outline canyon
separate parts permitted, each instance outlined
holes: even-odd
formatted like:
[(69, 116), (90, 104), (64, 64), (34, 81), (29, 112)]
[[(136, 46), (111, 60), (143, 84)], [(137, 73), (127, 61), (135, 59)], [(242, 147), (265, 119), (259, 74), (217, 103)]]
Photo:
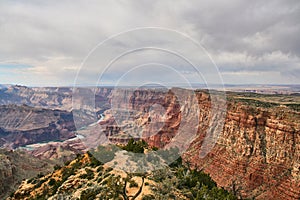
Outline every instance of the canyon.
[(0, 111), (1, 115), (0, 122), (0, 135), (2, 142), (2, 146), (9, 148), (14, 149), (18, 147), (36, 143), (53, 141), (54, 140), (64, 140), (69, 139), (76, 136), (74, 134), (75, 128), (73, 120), (72, 113), (66, 111), (56, 110), (52, 110), (40, 108), (35, 108), (24, 105), (19, 106), (17, 105), (4, 105), (0, 107)]
[[(201, 90), (194, 92), (198, 103), (196, 107), (192, 98), (193, 93), (174, 88), (166, 92), (159, 92), (155, 94), (151, 91), (135, 91), (131, 94), (119, 91), (114, 100), (121, 104), (115, 107), (136, 111), (130, 114), (131, 118), (140, 120), (143, 128), (137, 131), (144, 140), (152, 146), (163, 148), (174, 142), (178, 147), (187, 142), (189, 146), (183, 153), (184, 160), (195, 168), (206, 171), (219, 186), (231, 191), (240, 198), (271, 199), (300, 199), (300, 127), (299, 98), (297, 94), (282, 96), (281, 94), (274, 102), (275, 96), (227, 93), (226, 111), (222, 106), (213, 108), (210, 91)], [(220, 113), (225, 112), (223, 126), (211, 147), (205, 143), (217, 130), (211, 132), (211, 128), (216, 128), (221, 121), (216, 121), (212, 112), (216, 112), (218, 108)], [(156, 104), (161, 105), (165, 118), (142, 114), (144, 110), (149, 111)], [(180, 93), (184, 94), (185, 103), (182, 108), (178, 97)], [(191, 134), (195, 127), (195, 119), (199, 118), (196, 134)], [(122, 99), (129, 95), (129, 101), (122, 105)], [(221, 95), (216, 104), (221, 105), (223, 100)], [(207, 148), (205, 156), (201, 155), (203, 148)], [(126, 121), (118, 114), (119, 121)], [(154, 118), (154, 124), (149, 125)], [(181, 134), (185, 137), (177, 137)], [(161, 112), (156, 110), (156, 114)], [(114, 142), (118, 142), (115, 137)]]
[[(88, 128), (96, 130), (91, 140), (64, 143), (66, 149), (73, 145), (72, 152), (80, 153), (85, 151), (84, 146), (88, 148), (99, 145), (103, 142), (125, 143), (131, 138), (143, 138), (150, 146), (162, 148), (174, 145), (180, 147), (184, 161), (193, 168), (202, 170), (210, 175), (217, 185), (231, 191), (237, 196), (241, 198), (270, 199), (286, 199), (295, 200), (300, 198), (300, 127), (299, 94), (279, 95), (269, 95), (245, 93), (226, 92), (226, 98), (220, 93), (214, 91), (202, 90), (191, 91), (178, 88), (156, 90), (152, 89), (135, 89), (90, 88), (82, 89), (81, 93), (93, 93), (96, 100), (89, 105), (85, 98), (75, 98), (75, 105), (85, 105), (79, 108), (82, 119), (78, 124), (87, 126), (93, 122), (97, 122), (99, 114), (105, 114), (104, 119)], [(11, 86), (7, 88), (0, 88), (1, 105), (0, 133), (1, 137), (0, 144), (13, 148), (42, 141), (67, 140), (74, 137), (75, 125), (73, 119), (78, 120), (72, 109), (72, 88), (29, 88), (21, 86)], [(61, 143), (53, 143), (35, 150), (32, 154), (38, 157), (59, 157), (54, 152)], [(48, 140), (41, 140), (35, 136), (27, 138), (26, 134), (30, 134), (34, 126), (35, 131), (39, 128), (41, 135), (54, 132), (59, 135), (49, 135)], [(20, 123), (21, 119), (25, 119), (29, 112), (32, 113), (28, 123)], [(100, 135), (105, 138), (100, 141), (94, 140)], [(99, 142), (91, 145), (90, 141)], [(41, 112), (44, 117), (39, 117)], [(32, 137), (35, 141), (29, 141)]]

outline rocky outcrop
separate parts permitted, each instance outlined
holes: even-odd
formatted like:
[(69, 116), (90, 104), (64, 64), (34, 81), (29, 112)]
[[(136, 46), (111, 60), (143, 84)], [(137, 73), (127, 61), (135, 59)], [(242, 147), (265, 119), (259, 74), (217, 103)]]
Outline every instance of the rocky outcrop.
[(29, 178), (37, 175), (40, 173), (49, 173), (53, 168), (51, 162), (37, 159), (27, 154), (17, 151), (8, 151), (0, 148), (0, 199), (3, 199), (16, 189), (16, 187), (20, 184), (23, 179)]
[(185, 155), (185, 159), (195, 167), (202, 169), (209, 173), (214, 180), (222, 187), (231, 190), (236, 194), (243, 198), (268, 199), (300, 199), (300, 158), (300, 113), (282, 106), (260, 107), (231, 99), (228, 104), (226, 121), (223, 130), (219, 136), (216, 144), (206, 157), (202, 158), (199, 155), (200, 148), (206, 135), (200, 128), (199, 135)]
[(12, 105), (5, 105), (0, 107), (0, 111), (1, 115), (0, 120), (0, 135), (2, 146), (11, 148), (15, 148), (29, 144), (51, 141), (56, 140), (65, 140), (74, 137), (74, 133), (75, 127), (73, 120), (72, 113), (65, 111), (57, 110), (53, 110), (38, 108), (34, 108), (24, 105), (20, 106)]
[(47, 159), (55, 161), (55, 162), (63, 164), (64, 163), (75, 158), (77, 154), (81, 154), (85, 152), (86, 152), (86, 147), (85, 147), (80, 139), (75, 138), (73, 139), (68, 140), (61, 142), (49, 142), (45, 144), (37, 146), (32, 150), (28, 150), (27, 153), (32, 155), (37, 158), (42, 159)]
[[(117, 153), (113, 150), (111, 145), (103, 146), (96, 152), (79, 155), (72, 161), (67, 163), (62, 167), (58, 167), (50, 174), (33, 178), (29, 180), (24, 180), (17, 190), (6, 199), (9, 200), (50, 199), (48, 200), (61, 199), (105, 199), (140, 200), (149, 199), (153, 200), (168, 199), (180, 199), (184, 200), (195, 199), (227, 199), (236, 200), (237, 198), (223, 189), (217, 187), (208, 175), (200, 171), (192, 170), (183, 165), (179, 158), (176, 164), (169, 166), (166, 165), (164, 169), (149, 171), (146, 173), (132, 173), (125, 170), (121, 170), (115, 166), (118, 162), (122, 162)], [(153, 151), (145, 146), (144, 142), (135, 143), (131, 141), (124, 147), (129, 151), (133, 151), (137, 148), (144, 151), (146, 155)], [(127, 158), (126, 166), (131, 167), (136, 165), (139, 160)], [(107, 158), (106, 165), (98, 161), (97, 158), (101, 154)], [(111, 165), (113, 161), (114, 165)]]
[[(155, 146), (162, 147), (170, 142), (171, 139), (175, 136), (180, 123), (180, 106), (177, 98), (171, 90), (157, 89), (158, 90), (148, 89), (139, 90), (123, 89), (117, 89), (119, 90), (114, 90), (110, 98), (112, 106), (111, 112), (119, 128), (117, 133), (122, 132), (134, 138), (142, 138), (150, 143), (150, 145)], [(120, 138), (120, 143), (129, 142), (123, 138)], [(113, 138), (116, 142), (117, 138)]]

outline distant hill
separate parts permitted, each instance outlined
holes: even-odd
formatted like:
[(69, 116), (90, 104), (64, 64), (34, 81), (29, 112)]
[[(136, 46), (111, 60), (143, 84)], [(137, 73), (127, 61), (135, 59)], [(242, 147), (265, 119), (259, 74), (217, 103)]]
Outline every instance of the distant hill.
[(9, 87), (11, 85), (5, 84), (0, 84), (0, 89)]

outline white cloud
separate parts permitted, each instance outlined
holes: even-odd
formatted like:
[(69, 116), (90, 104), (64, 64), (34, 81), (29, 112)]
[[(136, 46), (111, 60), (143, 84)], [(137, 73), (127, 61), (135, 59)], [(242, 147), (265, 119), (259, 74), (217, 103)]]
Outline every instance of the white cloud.
[[(300, 2), (280, 0), (268, 1), (242, 1), (238, 0), (224, 1), (186, 1), (180, 0), (175, 2), (171, 0), (161, 1), (129, 1), (119, 0), (87, 1), (83, 0), (75, 1), (68, 0), (40, 1), (36, 0), (22, 1), (2, 0), (0, 4), (0, 62), (7, 61), (27, 64), (34, 67), (20, 70), (20, 75), (16, 76), (11, 70), (11, 75), (1, 81), (24, 84), (45, 85), (69, 85), (73, 83), (77, 69), (85, 57), (95, 45), (114, 34), (137, 27), (152, 26), (169, 28), (184, 32), (203, 44), (224, 75), (224, 80), (228, 83), (300, 83), (298, 79), (291, 75), (299, 73), (300, 48), (299, 44), (300, 26), (299, 20), (300, 16)], [(116, 73), (123, 73), (126, 64), (130, 65), (135, 58), (128, 58), (120, 62), (125, 64), (114, 71)], [(176, 65), (173, 60), (169, 61), (170, 56), (162, 56), (159, 60), (171, 65)], [(87, 81), (95, 73), (94, 67), (84, 74)], [(154, 36), (146, 33), (143, 37), (155, 40)], [(200, 52), (190, 52), (190, 57), (197, 57)], [(122, 47), (122, 41), (115, 43), (114, 47)], [(193, 71), (182, 68), (183, 75)], [(252, 73), (270, 73), (262, 77)], [(189, 48), (186, 43), (178, 44), (182, 48)], [(109, 56), (110, 52), (104, 52), (102, 56)], [(132, 43), (140, 40), (135, 38)], [(94, 66), (98, 69), (104, 66)], [(138, 58), (142, 61), (148, 59)]]

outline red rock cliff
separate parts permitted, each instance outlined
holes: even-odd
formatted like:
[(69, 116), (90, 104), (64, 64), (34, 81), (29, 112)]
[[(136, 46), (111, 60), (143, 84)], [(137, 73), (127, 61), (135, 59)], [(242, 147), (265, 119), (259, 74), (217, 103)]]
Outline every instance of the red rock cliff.
[[(221, 106), (225, 99), (219, 98), (213, 106), (212, 97), (207, 91), (196, 91), (196, 103), (191, 92), (178, 89), (173, 89), (168, 91), (139, 90), (135, 91), (115, 91), (111, 98), (112, 106), (122, 110), (131, 110), (130, 118), (126, 121), (119, 112), (117, 118), (122, 119), (124, 128), (133, 120), (138, 122), (137, 130), (142, 127), (142, 137), (152, 146), (162, 147), (173, 142), (174, 137), (184, 145), (189, 144), (189, 148), (183, 155), (184, 159), (193, 166), (203, 170), (211, 175), (218, 185), (232, 191), (242, 198), (271, 199), (286, 199), (295, 200), (300, 198), (300, 113), (283, 105), (275, 105), (258, 101), (244, 101), (230, 95), (225, 104), (225, 108)], [(212, 108), (221, 110), (220, 115), (224, 114), (224, 121), (219, 121)], [(216, 138), (216, 143), (209, 146), (204, 143)], [(151, 114), (153, 108), (156, 114), (162, 111), (163, 116)], [(195, 137), (191, 134), (197, 125)], [(207, 136), (211, 132), (219, 132), (209, 137)], [(186, 137), (177, 137), (181, 134)], [(182, 139), (189, 140), (184, 143)], [(203, 155), (203, 150), (208, 152)]]
[[(233, 191), (237, 195), (243, 198), (268, 199), (300, 199), (300, 133), (300, 113), (282, 106), (259, 106), (246, 103), (228, 100), (227, 113), (223, 130), (219, 136), (217, 143), (205, 158), (200, 158), (199, 153), (201, 146), (206, 135), (205, 126), (200, 126), (198, 136), (191, 145), (188, 152), (184, 156), (185, 160), (189, 162), (195, 167), (202, 169), (209, 174), (217, 183), (220, 186)], [(199, 95), (202, 99), (200, 107), (202, 113), (208, 113), (207, 108), (209, 108), (209, 99), (204, 100), (203, 95)], [(203, 114), (200, 121), (205, 122)]]

